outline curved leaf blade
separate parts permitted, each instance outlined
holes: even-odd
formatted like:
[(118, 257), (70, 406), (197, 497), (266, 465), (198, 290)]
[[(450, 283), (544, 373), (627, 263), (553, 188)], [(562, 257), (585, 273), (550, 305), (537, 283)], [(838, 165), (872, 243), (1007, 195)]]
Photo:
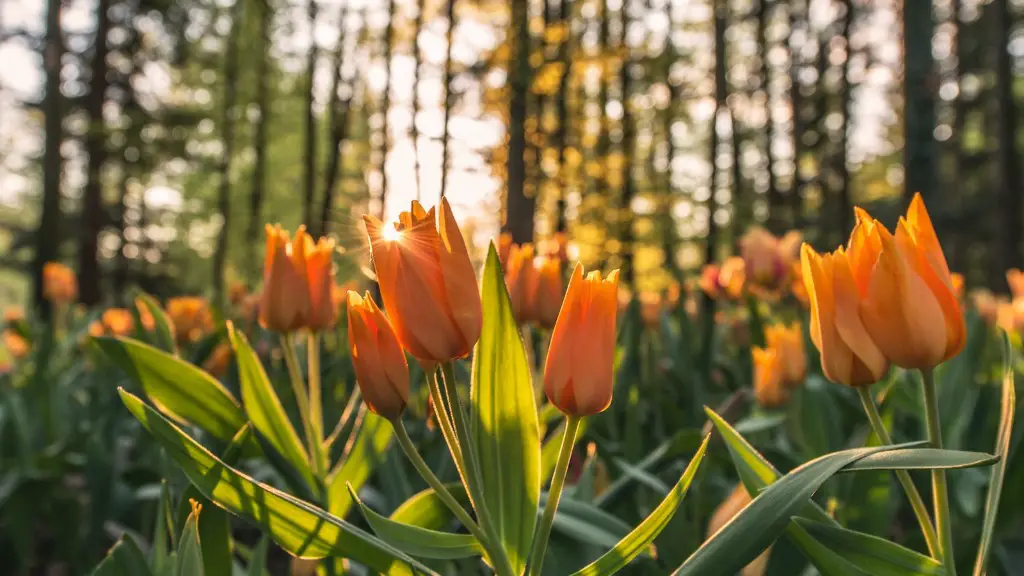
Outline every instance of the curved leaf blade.
[(673, 489), (648, 517), (643, 520), (637, 527), (614, 547), (592, 563), (576, 572), (574, 576), (609, 576), (619, 571), (651, 544), (671, 519), (684, 498), (697, 472), (705, 454), (710, 437), (710, 433), (704, 440)]
[(346, 517), (354, 502), (346, 487), (347, 482), (358, 490), (369, 479), (373, 472), (386, 458), (385, 454), (394, 436), (394, 428), (386, 419), (366, 409), (362, 411), (362, 422), (353, 434), (352, 446), (343, 462), (329, 476), (327, 480), (329, 500), (329, 511), (339, 517)]
[(987, 453), (927, 448), (905, 448), (871, 455), (855, 462), (841, 472), (853, 472), (865, 470), (928, 469), (959, 469), (991, 465), (999, 461), (999, 457)]
[[(170, 318), (160, 305), (155, 298), (148, 294), (140, 291), (135, 297), (136, 309), (138, 310), (140, 306), (145, 308), (154, 321), (153, 340), (158, 344), (161, 349), (173, 354), (177, 354), (177, 349), (175, 337), (175, 330), (172, 322)], [(140, 322), (137, 326), (137, 331), (142, 329)]]
[(879, 537), (801, 518), (795, 518), (794, 522), (816, 540), (844, 559), (872, 576), (906, 576), (910, 575), (933, 576), (942, 576), (947, 573), (939, 561)]
[(152, 574), (147, 562), (145, 556), (133, 539), (126, 535), (121, 537), (107, 553), (103, 560), (99, 563), (91, 573), (91, 576), (148, 576)]
[(407, 555), (358, 528), (308, 503), (257, 481), (226, 465), (158, 412), (146, 405), (139, 398), (121, 389), (119, 393), (126, 407), (161, 444), (196, 488), (214, 503), (234, 514), (252, 520), (268, 531), (276, 542), (293, 555), (304, 558), (344, 557), (350, 558), (384, 574), (411, 575), (415, 572), (437, 574)]
[(540, 469), (541, 461), (537, 403), (534, 394), (531, 371), (510, 302), (497, 253), (492, 243), (489, 251), (482, 282), (483, 327), (474, 354), (472, 392), (472, 434), (481, 470), (484, 502), (514, 569), (519, 573), (525, 568), (536, 522), (541, 483)]

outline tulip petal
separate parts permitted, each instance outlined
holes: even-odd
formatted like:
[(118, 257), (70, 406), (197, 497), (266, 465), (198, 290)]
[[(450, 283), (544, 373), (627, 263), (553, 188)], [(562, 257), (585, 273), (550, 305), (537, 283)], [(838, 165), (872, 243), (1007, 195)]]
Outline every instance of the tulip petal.
[(872, 381), (878, 381), (888, 369), (888, 362), (881, 350), (869, 335), (860, 316), (858, 295), (847, 255), (840, 249), (833, 257), (834, 296), (835, 304), (835, 321), (836, 329), (846, 345), (850, 348), (855, 356), (873, 376)]
[(440, 241), (438, 245), (439, 260), (446, 293), (451, 304), (451, 311), (464, 341), (471, 347), (479, 339), (482, 328), (482, 307), (479, 288), (471, 260), (463, 237), (447, 200), (441, 198), (441, 216), (438, 221), (438, 233)]

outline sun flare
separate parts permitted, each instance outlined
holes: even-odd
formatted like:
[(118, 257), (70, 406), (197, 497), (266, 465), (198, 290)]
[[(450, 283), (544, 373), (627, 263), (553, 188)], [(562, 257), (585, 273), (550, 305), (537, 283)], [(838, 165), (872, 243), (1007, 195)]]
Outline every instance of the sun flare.
[(397, 241), (401, 240), (402, 236), (402, 232), (396, 228), (394, 223), (389, 223), (383, 226), (382, 233), (382, 238), (387, 241)]

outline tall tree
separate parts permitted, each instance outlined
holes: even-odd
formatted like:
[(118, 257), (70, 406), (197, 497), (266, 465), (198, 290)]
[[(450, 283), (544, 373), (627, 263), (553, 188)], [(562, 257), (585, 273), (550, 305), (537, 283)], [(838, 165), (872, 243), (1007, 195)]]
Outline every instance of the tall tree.
[(1022, 229), (1024, 225), (1024, 186), (1021, 175), (1020, 157), (1017, 152), (1016, 138), (1018, 127), (1017, 105), (1014, 99), (1014, 81), (1013, 60), (1009, 51), (1013, 17), (1009, 0), (995, 0), (994, 5), (996, 12), (994, 42), (994, 49), (996, 53), (996, 100), (998, 104), (998, 136), (997, 159), (999, 206), (1001, 217), (1001, 240), (998, 252), (1000, 253), (998, 275), (1008, 268), (1019, 268), (1024, 262), (1021, 255)]
[(759, 87), (763, 98), (765, 118), (764, 147), (763, 151), (765, 171), (767, 178), (767, 189), (766, 194), (768, 209), (768, 229), (777, 234), (783, 232), (785, 228), (785, 222), (782, 218), (782, 196), (778, 185), (773, 145), (775, 141), (775, 128), (773, 116), (771, 81), (771, 69), (769, 61), (769, 55), (771, 47), (766, 34), (771, 15), (772, 0), (759, 0), (757, 14), (757, 40), (759, 48)]
[(456, 0), (447, 0), (446, 17), (448, 27), (446, 33), (446, 51), (443, 77), (444, 91), (443, 114), (442, 155), (440, 194), (443, 198), (446, 192), (449, 169), (449, 146), (450, 140), (449, 123), (454, 101), (452, 90), (452, 83), (453, 69), (452, 54), (454, 38), (454, 31), (456, 26), (455, 15)]
[(314, 225), (315, 180), (316, 160), (316, 136), (315, 95), (315, 80), (318, 50), (315, 34), (318, 12), (318, 6), (316, 0), (308, 0), (307, 6), (309, 27), (309, 38), (310, 44), (307, 56), (306, 82), (307, 94), (305, 117), (304, 177), (303, 181), (305, 196), (303, 218), (303, 223), (310, 227)]
[(535, 198), (526, 195), (525, 184), (526, 167), (525, 163), (527, 100), (531, 83), (530, 64), (530, 42), (528, 0), (511, 0), (511, 28), (512, 48), (510, 87), (511, 91), (509, 114), (509, 138), (507, 166), (506, 216), (502, 229), (512, 235), (513, 241), (519, 243), (532, 242), (534, 234), (534, 222)]
[(60, 225), (62, 217), (61, 210), (61, 184), (62, 168), (61, 145), (63, 138), (63, 104), (60, 90), (61, 78), (61, 63), (63, 52), (63, 42), (61, 26), (61, 0), (47, 0), (46, 33), (43, 62), (46, 76), (44, 101), (45, 129), (43, 168), (43, 191), (42, 208), (37, 233), (36, 251), (33, 271), (35, 303), (42, 316), (49, 317), (50, 308), (43, 296), (43, 269), (46, 262), (57, 260), (61, 237)]
[(422, 62), (422, 56), (419, 44), (419, 37), (422, 31), (426, 4), (425, 0), (416, 0), (416, 14), (414, 26), (414, 34), (412, 48), (414, 59), (414, 64), (412, 88), (412, 109), (411, 138), (413, 149), (413, 179), (415, 190), (415, 197), (419, 200), (421, 193), (419, 145), (419, 132), (417, 124), (419, 113), (419, 96), (420, 70)]
[(705, 252), (705, 263), (714, 263), (717, 257), (718, 226), (715, 218), (718, 207), (716, 196), (718, 180), (717, 154), (720, 140), (718, 132), (718, 118), (725, 109), (728, 92), (726, 73), (727, 66), (726, 55), (726, 34), (728, 11), (728, 3), (723, 0), (713, 0), (714, 4), (715, 82), (715, 104), (710, 120), (709, 160), (711, 169), (707, 205), (708, 219)]
[(263, 0), (260, 4), (259, 39), (260, 43), (260, 54), (257, 62), (256, 79), (257, 84), (256, 105), (258, 112), (254, 135), (254, 164), (252, 178), (252, 187), (249, 199), (249, 221), (246, 234), (247, 262), (248, 270), (255, 274), (260, 270), (259, 249), (261, 245), (259, 238), (263, 218), (262, 213), (264, 200), (267, 156), (267, 134), (272, 112), (270, 93), (271, 89), (270, 75), (271, 69), (271, 45), (270, 28), (273, 16), (272, 0)]
[(837, 197), (836, 227), (840, 242), (852, 228), (852, 220), (853, 214), (850, 190), (850, 175), (848, 165), (848, 143), (852, 113), (852, 88), (849, 77), (852, 57), (851, 31), (855, 16), (855, 7), (852, 0), (842, 0), (845, 14), (843, 20), (841, 36), (844, 41), (844, 58), (841, 69), (840, 106), (841, 124), (839, 132), (838, 151), (836, 164), (839, 186)]
[(620, 72), (620, 81), (622, 110), (623, 186), (619, 208), (619, 224), (621, 228), (622, 274), (623, 283), (630, 288), (634, 286), (635, 275), (633, 254), (634, 246), (634, 234), (632, 213), (632, 204), (636, 189), (634, 177), (634, 167), (636, 144), (636, 128), (632, 103), (632, 83), (633, 61), (628, 40), (628, 32), (631, 25), (630, 2), (625, 0), (622, 6), (621, 16), (622, 20), (622, 47), (624, 58)]
[(224, 276), (231, 222), (230, 179), (231, 164), (234, 153), (235, 112), (237, 96), (237, 83), (239, 67), (239, 39), (243, 24), (243, 11), (245, 0), (235, 0), (230, 9), (231, 26), (226, 42), (226, 50), (223, 64), (224, 68), (224, 87), (220, 125), (222, 150), (218, 164), (218, 210), (223, 220), (214, 255), (213, 286), (216, 301), (220, 302), (224, 294)]
[(802, 45), (795, 45), (796, 33), (804, 16), (801, 10), (806, 8), (806, 4), (798, 0), (790, 0), (788, 17), (789, 23), (789, 38), (786, 44), (789, 54), (790, 86), (790, 100), (792, 131), (793, 161), (793, 171), (788, 200), (790, 204), (792, 225), (796, 228), (802, 228), (804, 220), (803, 197), (803, 187), (804, 183), (801, 168), (801, 163), (804, 151), (804, 133), (806, 126), (804, 119), (804, 109), (800, 75), (803, 64), (800, 52)]
[(390, 149), (389, 138), (389, 114), (391, 102), (393, 39), (393, 29), (396, 12), (395, 0), (388, 0), (388, 18), (383, 40), (386, 78), (386, 82), (383, 92), (381, 105), (382, 109), (380, 168), (381, 179), (380, 204), (380, 211), (379, 216), (383, 219), (386, 209), (386, 201), (388, 189), (387, 160)]
[(566, 167), (566, 150), (569, 137), (570, 121), (568, 114), (568, 104), (569, 82), (572, 72), (572, 25), (570, 11), (570, 0), (559, 0), (558, 25), (559, 32), (558, 59), (560, 64), (561, 72), (555, 104), (558, 126), (555, 138), (558, 151), (558, 171), (555, 183), (557, 192), (555, 222), (557, 232), (565, 232), (566, 228), (565, 200), (568, 189), (568, 171)]
[(330, 97), (329, 120), (331, 130), (329, 151), (319, 223), (318, 235), (325, 235), (329, 233), (330, 221), (338, 178), (343, 164), (342, 151), (343, 143), (347, 136), (349, 112), (352, 98), (355, 91), (353, 87), (345, 91), (345, 95), (341, 96), (346, 39), (348, 2), (342, 2), (339, 18), (339, 33), (332, 66), (333, 77)]
[(85, 104), (90, 126), (85, 140), (88, 157), (86, 180), (82, 198), (82, 210), (80, 226), (78, 276), (81, 303), (92, 306), (100, 302), (101, 295), (101, 277), (98, 256), (98, 238), (105, 224), (103, 200), (102, 173), (106, 158), (107, 139), (103, 111), (108, 83), (107, 76), (108, 33), (110, 26), (109, 8), (111, 0), (98, 0), (96, 8), (96, 28), (91, 65), (90, 91)]
[(905, 182), (904, 195), (907, 200), (917, 191), (931, 198), (938, 194), (936, 183), (937, 148), (933, 133), (936, 119), (935, 98), (937, 82), (932, 53), (932, 40), (934, 33), (932, 2), (918, 1), (903, 3), (903, 44), (905, 72), (904, 77), (904, 162)]

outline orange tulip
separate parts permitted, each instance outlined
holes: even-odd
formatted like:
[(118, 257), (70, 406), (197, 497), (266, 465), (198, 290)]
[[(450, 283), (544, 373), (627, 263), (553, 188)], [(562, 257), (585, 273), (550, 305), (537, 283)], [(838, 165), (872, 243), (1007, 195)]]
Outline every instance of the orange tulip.
[(3, 340), (3, 345), (7, 352), (12, 358), (17, 359), (22, 358), (28, 354), (30, 347), (28, 341), (18, 333), (10, 329), (5, 329), (2, 334)]
[(572, 274), (562, 306), (553, 330), (545, 365), (544, 378), (545, 390), (548, 400), (566, 415), (585, 416), (601, 412), (609, 406), (612, 396), (618, 281), (618, 271), (612, 271), (603, 281), (599, 272), (591, 272), (584, 278), (582, 265), (577, 265)]
[(506, 264), (506, 283), (509, 293), (513, 314), (518, 324), (526, 324), (536, 320), (537, 316), (535, 305), (539, 279), (534, 263), (534, 246), (530, 244), (518, 245), (513, 244), (510, 250)]
[(784, 384), (784, 369), (781, 356), (777, 350), (772, 348), (753, 347), (752, 352), (754, 367), (754, 389), (755, 397), (762, 406), (771, 408), (780, 406), (788, 401), (789, 393)]
[(410, 388), (408, 367), (405, 355), (388, 319), (377, 306), (368, 292), (363, 298), (351, 290), (348, 294), (348, 335), (352, 358), (357, 378), (364, 400), (372, 411), (391, 420), (400, 417), (408, 402)]
[(214, 320), (207, 301), (200, 297), (177, 297), (168, 299), (166, 308), (167, 314), (174, 326), (176, 339), (180, 343), (196, 342), (204, 335), (212, 331), (214, 327)]
[(62, 264), (55, 262), (46, 262), (43, 268), (43, 294), (48, 301), (58, 304), (65, 304), (74, 301), (77, 296), (77, 278), (73, 270)]
[(889, 361), (869, 335), (860, 315), (857, 287), (847, 254), (841, 247), (835, 253), (820, 255), (804, 243), (801, 255), (804, 279), (811, 310), (811, 338), (820, 353), (823, 372), (832, 381), (853, 386), (865, 386), (876, 382), (888, 371)]
[(555, 258), (542, 256), (536, 263), (537, 286), (535, 293), (535, 303), (534, 307), (537, 323), (544, 328), (549, 329), (553, 328), (557, 320), (564, 296), (564, 283), (563, 279), (561, 261)]
[(112, 308), (104, 311), (101, 316), (101, 320), (105, 334), (116, 336), (126, 336), (132, 333), (134, 329), (134, 318), (129, 310), (122, 308)]
[[(709, 522), (707, 533), (709, 537), (715, 534), (727, 524), (753, 500), (742, 483), (737, 485), (727, 498), (715, 509)], [(739, 576), (763, 576), (766, 572), (771, 549), (769, 548), (750, 563), (740, 572)]]
[(440, 213), (435, 220), (435, 208), (428, 212), (417, 202), (413, 201), (411, 211), (401, 213), (398, 223), (385, 225), (373, 216), (364, 216), (382, 298), (400, 343), (415, 357), (423, 362), (444, 362), (467, 356), (479, 338), (482, 327), (482, 308), (476, 277), (464, 240), (446, 199), (442, 199)]
[(765, 331), (766, 341), (769, 349), (776, 351), (782, 370), (782, 380), (785, 385), (791, 387), (796, 386), (803, 382), (806, 375), (807, 362), (804, 346), (804, 337), (799, 323), (794, 323), (789, 326), (777, 325), (767, 327)]
[(551, 237), (538, 243), (538, 255), (555, 258), (563, 262), (568, 261), (568, 239), (565, 233), (558, 232)]
[(958, 301), (963, 301), (964, 298), (965, 280), (963, 275), (959, 273), (952, 273), (950, 276), (951, 280), (951, 284), (954, 293)]
[(321, 237), (314, 243), (311, 237), (301, 227), (296, 234), (296, 242), (301, 241), (304, 245), (302, 252), (305, 259), (305, 285), (308, 295), (309, 308), (305, 326), (314, 331), (320, 331), (332, 328), (337, 320), (338, 312), (333, 299), (334, 277), (332, 256), (335, 248), (335, 240)]
[(508, 257), (514, 243), (511, 233), (504, 232), (499, 235), (497, 243), (497, 249), (499, 260), (504, 268), (508, 260)]
[(1007, 270), (1006, 277), (1011, 293), (1014, 298), (1024, 298), (1024, 272), (1016, 268)]
[(749, 229), (739, 241), (740, 252), (745, 264), (746, 277), (753, 283), (768, 288), (776, 287), (788, 272), (780, 254), (779, 239), (765, 229), (756, 226)]
[(233, 350), (230, 344), (222, 342), (213, 349), (203, 364), (203, 369), (208, 373), (218, 378), (223, 377), (226, 373), (233, 355)]
[(23, 309), (19, 307), (11, 307), (4, 310), (3, 317), (3, 321), (4, 325), (11, 325), (25, 320), (25, 314)]
[(304, 254), (305, 244), (301, 239), (304, 235), (304, 228), (300, 228), (294, 240), (289, 240), (289, 234), (278, 225), (273, 227), (268, 224), (265, 228), (266, 234), (266, 243), (262, 297), (259, 309), (261, 326), (270, 330), (283, 333), (295, 331), (303, 326), (309, 313), (310, 303), (304, 280), (306, 275)]
[(959, 353), (966, 340), (965, 320), (953, 287), (950, 272), (921, 197), (918, 193), (912, 201), (905, 218), (900, 218), (895, 236), (863, 210), (857, 209), (858, 222), (851, 234), (848, 259), (860, 300), (860, 315), (870, 337), (893, 363), (905, 368), (931, 368)]
[(990, 326), (995, 326), (997, 323), (999, 308), (1001, 304), (1001, 298), (995, 295), (987, 289), (981, 288), (970, 291), (968, 297), (971, 303), (981, 318)]
[(996, 324), (999, 328), (1009, 333), (1019, 332), (1024, 326), (1024, 299), (1015, 299), (1012, 302), (1004, 299), (997, 302)]

